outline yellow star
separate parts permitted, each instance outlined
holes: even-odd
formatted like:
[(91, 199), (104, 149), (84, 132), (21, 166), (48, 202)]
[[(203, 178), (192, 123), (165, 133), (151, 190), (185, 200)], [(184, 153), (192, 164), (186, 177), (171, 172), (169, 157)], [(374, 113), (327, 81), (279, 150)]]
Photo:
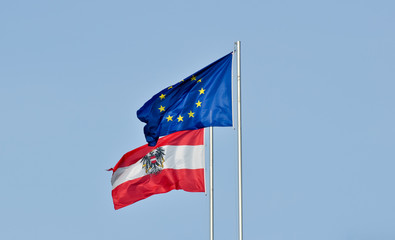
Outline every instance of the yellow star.
[(165, 111), (165, 107), (161, 105), (160, 108), (157, 108), (161, 111), (159, 112)]
[(189, 118), (192, 117), (194, 117), (194, 112), (191, 111), (187, 114), (189, 114)]
[(165, 96), (165, 94), (162, 94), (159, 96), (161, 100), (165, 99), (166, 94)]
[(205, 90), (205, 89), (201, 88), (199, 91), (201, 96), (202, 93), (203, 95)]
[(170, 86), (170, 87), (167, 88), (169, 89), (174, 88), (172, 87), (174, 86)]
[(199, 102), (195, 103), (197, 106), (197, 107), (201, 107), (201, 103), (203, 102), (197, 101)]
[(173, 121), (172, 117), (174, 116), (167, 115), (169, 116), (166, 118), (168, 122), (171, 121)]
[(183, 121), (183, 118), (180, 114), (178, 118), (177, 117), (178, 121), (178, 122)]
[(201, 79), (196, 82), (202, 82), (202, 79)]
[(193, 75), (191, 79), (192, 81), (196, 80), (196, 77), (194, 76)]

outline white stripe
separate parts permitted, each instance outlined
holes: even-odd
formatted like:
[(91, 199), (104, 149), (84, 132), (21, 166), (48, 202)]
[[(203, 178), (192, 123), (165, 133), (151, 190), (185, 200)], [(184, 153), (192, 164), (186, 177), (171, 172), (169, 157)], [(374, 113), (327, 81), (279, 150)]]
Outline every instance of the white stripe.
[[(205, 155), (204, 150), (204, 145), (188, 146), (169, 146), (163, 146), (164, 151), (165, 149), (165, 154), (164, 158), (165, 160), (163, 169), (199, 169), (204, 168), (205, 161), (204, 158)], [(140, 160), (137, 162), (127, 167), (119, 168), (115, 171), (112, 177), (111, 181), (113, 189), (125, 182), (131, 180), (142, 177), (146, 175), (143, 165)]]

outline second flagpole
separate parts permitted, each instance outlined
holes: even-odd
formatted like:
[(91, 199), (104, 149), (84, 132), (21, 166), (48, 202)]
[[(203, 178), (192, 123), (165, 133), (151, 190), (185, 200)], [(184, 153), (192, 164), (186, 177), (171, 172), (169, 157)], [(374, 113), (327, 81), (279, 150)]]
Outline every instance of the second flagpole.
[(214, 238), (214, 209), (213, 183), (213, 127), (209, 127), (209, 142), (210, 140), (209, 151), (210, 158), (209, 167), (209, 176), (210, 180), (209, 184), (210, 206), (210, 240), (213, 240)]

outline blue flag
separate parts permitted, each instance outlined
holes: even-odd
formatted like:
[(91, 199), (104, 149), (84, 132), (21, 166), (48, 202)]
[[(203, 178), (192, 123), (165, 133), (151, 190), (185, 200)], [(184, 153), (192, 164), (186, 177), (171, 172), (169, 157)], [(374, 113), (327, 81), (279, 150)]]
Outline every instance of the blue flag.
[(144, 129), (144, 133), (149, 146), (155, 146), (159, 137), (175, 132), (183, 130), (191, 130), (213, 126), (232, 126), (232, 106), (231, 79), (232, 53), (229, 54), (216, 61), (188, 77), (177, 83), (164, 89), (155, 95), (140, 108), (137, 112), (137, 116), (141, 121), (146, 123)]

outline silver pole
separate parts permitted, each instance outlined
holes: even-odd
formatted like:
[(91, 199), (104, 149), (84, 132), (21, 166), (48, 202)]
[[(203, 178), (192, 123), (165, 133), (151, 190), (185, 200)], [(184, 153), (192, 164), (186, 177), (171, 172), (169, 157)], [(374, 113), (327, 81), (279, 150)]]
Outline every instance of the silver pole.
[(239, 240), (243, 240), (243, 221), (242, 216), (243, 218), (242, 206), (243, 208), (242, 201), (242, 145), (241, 124), (241, 64), (240, 59), (241, 54), (240, 50), (241, 46), (240, 40), (236, 42), (237, 48), (237, 75), (238, 97), (238, 125), (237, 123), (238, 129), (238, 208), (239, 212), (238, 210), (239, 219), (238, 217), (239, 227)]
[(214, 212), (213, 214), (214, 209), (213, 183), (213, 127), (209, 127), (209, 131), (210, 147), (209, 146), (210, 161), (209, 165), (210, 165), (209, 175), (210, 181), (209, 185), (210, 199), (210, 240), (213, 240), (214, 238)]

